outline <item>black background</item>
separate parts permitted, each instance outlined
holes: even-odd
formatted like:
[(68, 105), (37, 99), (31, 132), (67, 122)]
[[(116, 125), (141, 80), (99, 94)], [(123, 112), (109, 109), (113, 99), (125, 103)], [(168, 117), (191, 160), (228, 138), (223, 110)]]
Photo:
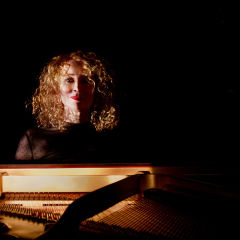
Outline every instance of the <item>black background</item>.
[(143, 2), (129, 3), (120, 2), (106, 3), (83, 2), (79, 1), (55, 5), (44, 3), (32, 5), (13, 5), (2, 9), (1, 32), (1, 102), (2, 162), (13, 158), (19, 139), (23, 133), (33, 122), (31, 115), (25, 108), (25, 103), (31, 96), (37, 84), (37, 77), (44, 63), (54, 55), (78, 49), (94, 51), (109, 62), (114, 70), (119, 92), (121, 109), (121, 122), (118, 137), (118, 142), (126, 156), (122, 161), (183, 163), (187, 161), (193, 163), (202, 163), (237, 164), (239, 157), (238, 149), (239, 141), (239, 108), (240, 104), (239, 73), (239, 52), (237, 30), (239, 26), (237, 9), (224, 3), (218, 4), (157, 4)]

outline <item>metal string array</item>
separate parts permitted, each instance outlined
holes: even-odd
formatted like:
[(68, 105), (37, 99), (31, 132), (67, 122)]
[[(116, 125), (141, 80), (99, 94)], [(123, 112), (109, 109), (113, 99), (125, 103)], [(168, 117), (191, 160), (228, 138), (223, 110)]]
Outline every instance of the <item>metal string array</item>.
[(46, 222), (57, 222), (65, 211), (68, 206), (75, 200), (84, 195), (84, 193), (50, 193), (44, 192), (26, 193), (22, 193), (15, 192), (17, 193), (4, 193), (4, 194), (0, 202), (0, 210), (1, 214), (29, 219), (33, 221)]
[(102, 230), (102, 232), (110, 231), (122, 234), (134, 235), (134, 236), (146, 234), (153, 236), (154, 240), (158, 236), (162, 236), (168, 239), (178, 239), (189, 240), (194, 238), (193, 235), (197, 234), (198, 228), (199, 226), (195, 225), (191, 220), (170, 208), (164, 204), (145, 198), (138, 194), (118, 203), (110, 208), (82, 222), (82, 227)]

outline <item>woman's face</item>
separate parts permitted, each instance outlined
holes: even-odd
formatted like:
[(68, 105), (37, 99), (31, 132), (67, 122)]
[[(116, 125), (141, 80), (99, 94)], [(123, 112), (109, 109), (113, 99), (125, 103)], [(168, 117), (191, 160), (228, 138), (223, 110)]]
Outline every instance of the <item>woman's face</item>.
[(94, 96), (94, 81), (90, 80), (87, 74), (87, 70), (83, 68), (83, 65), (75, 61), (69, 61), (69, 64), (64, 65), (60, 79), (60, 91), (62, 103), (64, 104), (64, 108), (73, 111), (89, 111), (92, 105)]

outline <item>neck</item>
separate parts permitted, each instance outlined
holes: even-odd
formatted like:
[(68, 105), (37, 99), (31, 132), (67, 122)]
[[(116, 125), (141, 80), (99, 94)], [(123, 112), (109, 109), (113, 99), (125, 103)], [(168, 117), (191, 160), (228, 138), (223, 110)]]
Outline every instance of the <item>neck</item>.
[(73, 123), (85, 123), (89, 121), (89, 112), (87, 111), (74, 111), (70, 109), (65, 109), (65, 114), (64, 118), (66, 122)]

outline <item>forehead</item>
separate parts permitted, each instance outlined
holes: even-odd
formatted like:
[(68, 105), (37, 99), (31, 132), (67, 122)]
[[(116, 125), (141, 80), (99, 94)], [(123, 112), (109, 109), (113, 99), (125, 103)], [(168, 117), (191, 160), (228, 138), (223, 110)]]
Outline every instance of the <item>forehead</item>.
[(64, 64), (63, 68), (62, 69), (62, 75), (86, 75), (88, 72), (84, 64), (82, 62), (72, 61), (74, 60), (70, 61)]

